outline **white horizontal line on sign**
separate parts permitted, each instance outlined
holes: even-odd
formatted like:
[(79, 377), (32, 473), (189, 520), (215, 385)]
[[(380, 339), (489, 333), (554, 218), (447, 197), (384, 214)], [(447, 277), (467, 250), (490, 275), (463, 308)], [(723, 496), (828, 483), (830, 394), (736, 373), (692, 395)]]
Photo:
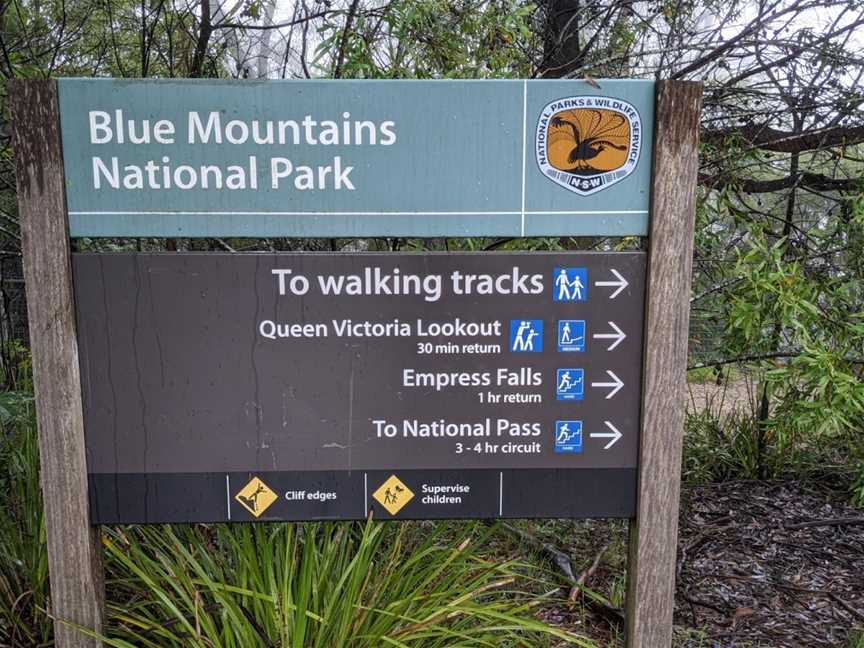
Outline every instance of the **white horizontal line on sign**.
[[(403, 216), (414, 215), (423, 216), (446, 215), (522, 215), (522, 211), (410, 211), (400, 212), (396, 211), (388, 212), (384, 211), (376, 212), (299, 211), (292, 212), (284, 211), (121, 211), (108, 210), (104, 211), (69, 211), (69, 215), (217, 215), (236, 215), (315, 216)], [(566, 215), (593, 214), (646, 214), (649, 210), (590, 210), (580, 211), (524, 211), (525, 215), (561, 214)]]
[(541, 215), (550, 214), (565, 214), (563, 215), (572, 214), (645, 214), (649, 213), (648, 210), (596, 210), (574, 211), (560, 210), (562, 211), (524, 211), (525, 214)]

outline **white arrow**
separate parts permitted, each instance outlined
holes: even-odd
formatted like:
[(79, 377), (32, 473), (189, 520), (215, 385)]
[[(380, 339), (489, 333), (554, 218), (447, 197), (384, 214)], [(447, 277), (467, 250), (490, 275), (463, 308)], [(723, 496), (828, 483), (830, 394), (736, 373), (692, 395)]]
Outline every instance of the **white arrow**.
[(608, 370), (606, 372), (614, 382), (591, 382), (591, 387), (599, 387), (614, 388), (604, 398), (609, 399), (611, 398), (625, 385), (612, 371)]
[(606, 349), (610, 351), (617, 346), (626, 338), (626, 334), (613, 322), (609, 320), (608, 324), (616, 331), (613, 333), (596, 333), (592, 335), (593, 338), (598, 339), (612, 339), (616, 340)]
[(621, 432), (614, 427), (609, 421), (604, 421), (604, 423), (612, 432), (594, 432), (590, 433), (590, 438), (607, 438), (612, 439), (602, 449), (607, 450), (611, 447), (623, 436)]
[(595, 281), (594, 286), (613, 286), (618, 288), (609, 296), (609, 299), (613, 299), (626, 288), (629, 284), (627, 280), (615, 269), (610, 269), (611, 273), (617, 278), (617, 281)]

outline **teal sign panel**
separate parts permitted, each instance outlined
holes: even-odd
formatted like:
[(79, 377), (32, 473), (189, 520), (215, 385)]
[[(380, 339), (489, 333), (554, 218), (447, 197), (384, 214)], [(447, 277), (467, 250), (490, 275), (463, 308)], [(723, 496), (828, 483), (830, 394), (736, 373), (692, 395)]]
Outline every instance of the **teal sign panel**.
[(70, 228), (72, 237), (253, 237), (646, 235), (649, 209), (655, 84), (650, 81), (467, 81), (232, 81), (63, 79), (59, 82), (62, 133)]

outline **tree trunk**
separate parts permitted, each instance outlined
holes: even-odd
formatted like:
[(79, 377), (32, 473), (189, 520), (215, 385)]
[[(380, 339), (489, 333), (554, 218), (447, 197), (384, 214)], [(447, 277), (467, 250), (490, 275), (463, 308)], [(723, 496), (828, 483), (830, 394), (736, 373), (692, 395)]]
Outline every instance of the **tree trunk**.
[(539, 76), (546, 78), (559, 78), (567, 76), (581, 66), (581, 53), (580, 28), (578, 17), (581, 10), (581, 0), (546, 0), (542, 5), (545, 18), (543, 22), (543, 41), (544, 45), (543, 58), (539, 71)]

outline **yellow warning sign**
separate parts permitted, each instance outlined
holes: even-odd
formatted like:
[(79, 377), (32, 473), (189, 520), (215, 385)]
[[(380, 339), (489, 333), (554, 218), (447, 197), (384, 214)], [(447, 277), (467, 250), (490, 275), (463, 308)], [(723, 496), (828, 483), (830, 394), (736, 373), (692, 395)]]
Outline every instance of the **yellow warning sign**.
[(414, 497), (414, 493), (401, 481), (395, 475), (391, 475), (373, 494), (374, 499), (378, 501), (391, 515), (395, 515)]
[(237, 494), (235, 498), (240, 504), (256, 518), (263, 514), (278, 498), (278, 495), (271, 489), (258, 477), (254, 477), (251, 481), (246, 484)]

